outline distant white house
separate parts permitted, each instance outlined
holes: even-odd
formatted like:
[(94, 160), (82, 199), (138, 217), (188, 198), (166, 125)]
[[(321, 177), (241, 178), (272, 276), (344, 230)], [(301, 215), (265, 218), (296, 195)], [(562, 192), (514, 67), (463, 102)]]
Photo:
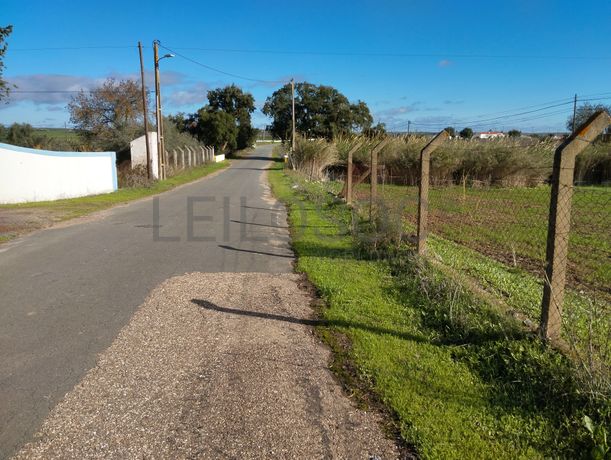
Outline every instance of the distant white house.
[(505, 133), (501, 132), (493, 131), (488, 131), (486, 132), (481, 132), (475, 135), (476, 138), (481, 139), (493, 139), (502, 138), (506, 137)]

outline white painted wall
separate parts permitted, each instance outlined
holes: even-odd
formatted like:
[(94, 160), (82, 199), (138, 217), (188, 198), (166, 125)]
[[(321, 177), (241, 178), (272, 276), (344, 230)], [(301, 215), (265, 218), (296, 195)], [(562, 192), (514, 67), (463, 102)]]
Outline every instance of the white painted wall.
[[(132, 169), (137, 165), (142, 165), (146, 167), (146, 144), (145, 137), (144, 135), (130, 142), (131, 160)], [(151, 170), (153, 177), (157, 179), (159, 176), (159, 170), (157, 148), (157, 132), (149, 132), (149, 146), (152, 164), (152, 169)]]
[(88, 153), (72, 152), (59, 152), (31, 149), (0, 143), (0, 203), (16, 203), (53, 200), (64, 198), (70, 198), (111, 192), (117, 190), (116, 152), (92, 152)]

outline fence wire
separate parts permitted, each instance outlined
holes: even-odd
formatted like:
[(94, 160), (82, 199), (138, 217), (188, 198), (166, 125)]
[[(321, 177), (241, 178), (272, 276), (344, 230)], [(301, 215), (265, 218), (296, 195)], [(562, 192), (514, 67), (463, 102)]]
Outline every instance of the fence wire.
[[(546, 255), (552, 188), (549, 182), (552, 170), (551, 161), (530, 167), (510, 164), (506, 166), (508, 173), (488, 177), (450, 174), (435, 166), (436, 151), (432, 153), (430, 177), (427, 245), (434, 255), (456, 269), (473, 277), (513, 308), (528, 314), (535, 323), (539, 320), (546, 273)], [(567, 260), (566, 281), (563, 316), (563, 337), (572, 345), (572, 349), (592, 365), (593, 360), (610, 365), (611, 359), (611, 187), (582, 182), (573, 186), (568, 252), (559, 256)], [(364, 211), (373, 203), (376, 218), (385, 222), (386, 231), (398, 231), (392, 223), (399, 214), (404, 239), (415, 244), (418, 219), (418, 173), (411, 169), (397, 173), (381, 153), (377, 175), (377, 196), (371, 200), (370, 178), (354, 187), (354, 203)], [(443, 155), (451, 157), (453, 144), (449, 141), (443, 145)], [(503, 153), (511, 158), (518, 158), (522, 152), (517, 149)], [(356, 178), (370, 165), (362, 163), (356, 167)]]

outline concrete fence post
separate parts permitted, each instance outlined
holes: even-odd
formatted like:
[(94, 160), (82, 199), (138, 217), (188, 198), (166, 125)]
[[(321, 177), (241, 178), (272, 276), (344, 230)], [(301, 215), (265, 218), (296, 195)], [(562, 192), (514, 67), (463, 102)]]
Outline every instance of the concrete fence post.
[(180, 153), (180, 159), (179, 161), (181, 169), (184, 169), (185, 167), (184, 160), (185, 162), (184, 156), (184, 152), (181, 147), (177, 147)]
[(349, 150), (348, 155), (348, 160), (346, 182), (346, 194), (345, 196), (347, 204), (351, 204), (353, 195), (352, 191), (353, 175), (353, 156), (358, 150), (361, 146), (363, 142), (359, 142)]
[(417, 250), (418, 254), (423, 255), (426, 251), (426, 241), (428, 229), (428, 211), (429, 203), (428, 196), (429, 192), (430, 170), (430, 155), (439, 145), (447, 139), (449, 135), (447, 131), (441, 130), (422, 150), (420, 156), (420, 173), (419, 188), (418, 211)]
[(370, 197), (369, 220), (371, 221), (373, 217), (373, 211), (375, 203), (377, 196), (378, 162), (378, 153), (381, 151), (388, 141), (388, 137), (379, 143), (373, 148), (371, 152), (370, 181)]
[(543, 339), (553, 340), (559, 338), (561, 329), (563, 301), (564, 299), (568, 253), (575, 161), (577, 156), (611, 124), (611, 117), (603, 109), (595, 113), (557, 148), (554, 157), (552, 176), (550, 205), (546, 254), (546, 267), (539, 333)]
[(177, 153), (175, 149), (171, 151), (173, 152), (172, 153), (173, 165), (175, 172), (178, 168), (178, 164)]
[(206, 155), (205, 150), (203, 146), (200, 146), (201, 156), (201, 163), (204, 164), (207, 162), (206, 157)]

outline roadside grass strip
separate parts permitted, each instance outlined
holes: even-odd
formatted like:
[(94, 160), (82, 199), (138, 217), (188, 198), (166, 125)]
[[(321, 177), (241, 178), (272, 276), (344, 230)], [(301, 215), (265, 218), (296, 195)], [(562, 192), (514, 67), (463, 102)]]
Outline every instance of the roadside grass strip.
[[(394, 415), (396, 427), (405, 441), (414, 447), (420, 458), (430, 459), (581, 458), (594, 447), (583, 421), (585, 414), (596, 424), (609, 425), (611, 405), (592, 398), (584, 392), (572, 361), (541, 343), (513, 317), (477, 297), (434, 265), (403, 252), (384, 259), (371, 259), (359, 251), (350, 231), (353, 220), (350, 209), (331, 194), (327, 185), (305, 181), (292, 173), (285, 173), (279, 164), (269, 175), (273, 191), (288, 207), (294, 249), (298, 257), (297, 271), (306, 273), (326, 305), (321, 310), (320, 335), (328, 341), (340, 362), (332, 366), (350, 388), (349, 376), (341, 376), (346, 369), (355, 368), (359, 382), (375, 394)], [(533, 278), (520, 288), (510, 289), (519, 279), (505, 278), (491, 260), (490, 273), (482, 275), (493, 287), (512, 291), (511, 299), (531, 305), (529, 313), (535, 314), (534, 290), (541, 288)], [(485, 273), (485, 264), (478, 268), (471, 253), (464, 253), (461, 246), (432, 238), (431, 249), (446, 263), (462, 269), (466, 263)], [(349, 342), (348, 350), (339, 350), (338, 342)]]

